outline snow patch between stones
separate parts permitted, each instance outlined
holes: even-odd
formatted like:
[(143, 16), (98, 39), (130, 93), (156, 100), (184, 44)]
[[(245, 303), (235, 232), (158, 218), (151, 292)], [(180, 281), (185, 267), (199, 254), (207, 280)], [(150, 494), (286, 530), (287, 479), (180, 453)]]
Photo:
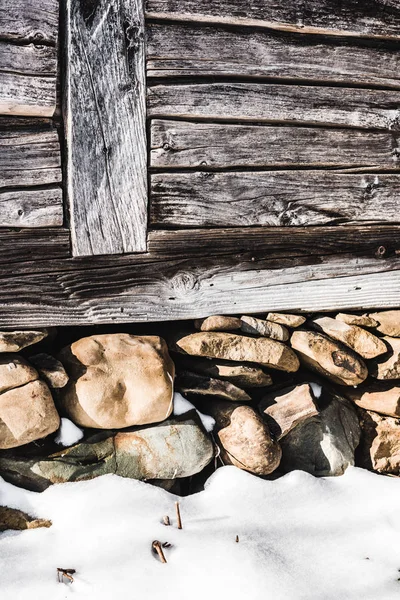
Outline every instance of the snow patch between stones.
[(213, 431), (215, 424), (214, 418), (198, 411), (192, 403), (182, 396), (179, 392), (174, 392), (174, 407), (173, 412), (174, 416), (178, 416), (186, 413), (192, 410), (195, 410), (199, 417), (202, 423), (205, 430), (209, 433)]
[(59, 445), (64, 447), (68, 447), (73, 445), (83, 438), (84, 434), (82, 430), (78, 427), (70, 420), (66, 418), (61, 418), (61, 424), (59, 429), (55, 438), (55, 442)]

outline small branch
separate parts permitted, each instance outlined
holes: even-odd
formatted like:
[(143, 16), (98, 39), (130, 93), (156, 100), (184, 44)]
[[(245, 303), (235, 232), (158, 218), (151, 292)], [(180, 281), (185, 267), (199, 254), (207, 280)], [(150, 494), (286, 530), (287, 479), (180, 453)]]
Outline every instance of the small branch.
[(176, 509), (177, 523), (178, 529), (182, 529), (182, 523), (181, 518), (179, 501), (178, 501), (175, 503)]
[(165, 556), (163, 552), (161, 543), (157, 540), (154, 540), (152, 544), (152, 548), (158, 555), (162, 563), (167, 563)]
[(236, 543), (239, 543), (239, 537), (237, 534), (235, 539)]
[[(59, 582), (63, 582), (64, 577), (68, 579), (72, 584), (74, 580), (75, 579), (71, 576), (77, 571), (75, 569), (71, 569), (57, 568), (57, 572), (58, 580)], [(60, 576), (61, 574), (61, 578), (60, 580)]]
[(163, 518), (163, 522), (165, 526), (170, 526), (170, 520), (168, 515), (165, 515)]

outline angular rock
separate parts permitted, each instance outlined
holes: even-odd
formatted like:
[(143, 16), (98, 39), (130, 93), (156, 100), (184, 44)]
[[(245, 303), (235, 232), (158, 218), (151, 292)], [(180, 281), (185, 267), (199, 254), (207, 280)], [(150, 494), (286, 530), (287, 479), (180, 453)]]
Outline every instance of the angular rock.
[(268, 338), (252, 338), (239, 335), (219, 332), (200, 332), (181, 337), (175, 342), (174, 349), (179, 352), (186, 354), (242, 362), (248, 362), (257, 363), (278, 370), (289, 372), (296, 372), (299, 367), (299, 361), (295, 353), (286, 345)]
[(200, 331), (229, 331), (236, 330), (241, 328), (241, 321), (239, 318), (235, 317), (219, 315), (215, 315), (202, 319), (196, 319), (194, 322), (195, 328)]
[(400, 470), (400, 419), (380, 415), (373, 412), (360, 410), (360, 423), (362, 431), (362, 437), (360, 447), (360, 459), (363, 466), (367, 468), (371, 468), (382, 473), (390, 473), (399, 474)]
[(48, 330), (37, 330), (25, 331), (16, 330), (14, 331), (0, 331), (0, 353), (7, 352), (17, 352), (25, 348), (41, 341), (48, 336)]
[(13, 530), (20, 530), (33, 529), (42, 527), (47, 528), (51, 527), (52, 523), (50, 520), (35, 518), (20, 510), (4, 506), (0, 506), (0, 531)]
[(400, 386), (393, 386), (393, 384), (377, 383), (365, 383), (355, 388), (346, 388), (346, 396), (352, 400), (356, 405), (363, 409), (376, 412), (385, 415), (395, 417), (400, 417)]
[(387, 348), (384, 342), (379, 338), (362, 328), (355, 325), (350, 325), (339, 320), (328, 317), (322, 317), (313, 320), (311, 323), (319, 330), (323, 331), (325, 334), (334, 339), (341, 342), (365, 359), (372, 359), (387, 352)]
[(243, 332), (253, 334), (259, 335), (279, 341), (287, 341), (290, 336), (289, 331), (282, 325), (248, 316), (241, 316), (241, 328)]
[(60, 424), (60, 419), (52, 398), (50, 391), (44, 382), (37, 380), (20, 387), (6, 391), (0, 395), (0, 449), (14, 448), (45, 437), (58, 429)]
[(364, 362), (358, 356), (341, 344), (330, 339), (319, 333), (308, 331), (296, 331), (292, 334), (291, 341), (292, 348), (299, 354), (301, 360), (306, 367), (323, 375), (327, 378), (335, 383), (342, 385), (357, 385), (363, 382), (368, 375), (368, 370)]
[(277, 313), (271, 312), (266, 315), (266, 320), (286, 326), (290, 328), (296, 328), (300, 326), (305, 323), (306, 317), (300, 315)]
[(259, 409), (262, 415), (265, 417), (270, 429), (278, 440), (282, 438), (300, 423), (318, 414), (318, 410), (315, 404), (311, 388), (308, 382), (300, 385), (282, 390), (277, 393), (267, 395), (259, 404)]
[(375, 360), (370, 367), (370, 372), (372, 376), (379, 380), (391, 380), (400, 378), (400, 339), (386, 336), (383, 339), (386, 344), (389, 355), (381, 359)]
[(281, 449), (278, 442), (274, 441), (271, 437), (268, 426), (256, 412), (255, 410), (248, 406), (236, 406), (224, 401), (217, 401), (210, 404), (210, 412), (216, 421), (219, 430), (217, 434), (221, 448), (221, 456), (225, 464), (232, 464), (247, 471), (260, 475), (267, 475), (274, 471), (279, 465), (281, 457)]
[(378, 326), (378, 322), (370, 316), (366, 315), (357, 315), (342, 313), (338, 313), (335, 318), (338, 320), (348, 324), (349, 325), (357, 325), (355, 326), (374, 328)]
[(393, 337), (400, 337), (400, 310), (390, 310), (369, 314), (368, 316), (377, 321), (379, 325), (378, 324), (377, 330), (382, 333), (388, 336)]
[(207, 375), (211, 377), (229, 381), (238, 387), (247, 388), (255, 388), (264, 387), (272, 385), (272, 377), (256, 365), (249, 365), (205, 358), (205, 359), (180, 355), (179, 358), (179, 365), (189, 371)]
[(29, 357), (30, 362), (34, 365), (42, 379), (48, 384), (50, 388), (56, 389), (64, 387), (68, 382), (69, 378), (61, 362), (49, 354), (41, 353)]
[(12, 483), (40, 491), (55, 483), (86, 480), (102, 475), (112, 473), (125, 477), (142, 480), (155, 479), (172, 479), (192, 476), (202, 470), (214, 458), (214, 445), (196, 418), (185, 415), (184, 419), (172, 419), (152, 427), (114, 433), (108, 432), (100, 432), (90, 437), (85, 441), (48, 456), (38, 457), (24, 457), (0, 456), (0, 474)]
[(299, 469), (308, 472), (315, 476), (334, 476), (343, 474), (347, 467), (354, 464), (354, 452), (359, 443), (360, 435), (360, 429), (355, 409), (349, 401), (337, 395), (323, 391), (322, 408), (318, 416), (313, 417), (298, 425), (281, 440), (282, 454), (281, 469), (286, 472)]
[(70, 419), (80, 426), (104, 429), (116, 429), (159, 422), (167, 418), (172, 412), (174, 365), (170, 357), (164, 340), (156, 336), (137, 336), (126, 334), (103, 334), (80, 339), (62, 351), (60, 357), (70, 377), (70, 382), (59, 391), (60, 406)]
[(213, 396), (236, 402), (250, 402), (251, 398), (244, 390), (227, 381), (220, 380), (194, 373), (183, 371), (177, 377), (175, 383), (175, 389), (180, 392), (186, 394), (193, 394), (205, 396)]
[(22, 357), (16, 354), (6, 353), (0, 355), (0, 393), (10, 389), (22, 386), (32, 381), (36, 380), (39, 376), (37, 371)]

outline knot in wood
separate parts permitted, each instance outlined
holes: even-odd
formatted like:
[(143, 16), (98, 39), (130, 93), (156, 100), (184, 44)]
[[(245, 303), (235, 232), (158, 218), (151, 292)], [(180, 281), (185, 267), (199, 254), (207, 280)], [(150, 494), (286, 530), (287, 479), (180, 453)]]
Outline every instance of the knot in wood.
[(385, 246), (382, 245), (378, 247), (375, 252), (375, 257), (378, 258), (383, 258), (387, 254), (387, 250)]

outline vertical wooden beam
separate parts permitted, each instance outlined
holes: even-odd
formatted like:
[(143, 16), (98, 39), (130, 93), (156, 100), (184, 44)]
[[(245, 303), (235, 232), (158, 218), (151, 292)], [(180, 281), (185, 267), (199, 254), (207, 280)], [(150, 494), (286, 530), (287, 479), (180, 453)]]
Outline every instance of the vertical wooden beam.
[(141, 0), (67, 0), (67, 51), (66, 58), (67, 80), (65, 116), (68, 159), (67, 174), (73, 256), (81, 256), (142, 252), (146, 250), (147, 227), (147, 172), (145, 106), (145, 71), (144, 18)]

